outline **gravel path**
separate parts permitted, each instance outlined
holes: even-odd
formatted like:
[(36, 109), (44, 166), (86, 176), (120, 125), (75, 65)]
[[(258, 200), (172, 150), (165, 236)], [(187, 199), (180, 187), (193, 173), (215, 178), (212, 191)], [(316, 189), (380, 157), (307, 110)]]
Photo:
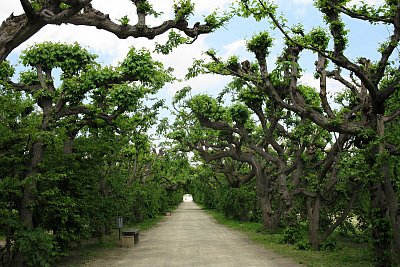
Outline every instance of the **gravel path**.
[(192, 267), (196, 266), (245, 267), (253, 266), (272, 267), (288, 267), (301, 266), (288, 259), (277, 255), (251, 242), (242, 234), (218, 224), (206, 212), (202, 210), (193, 202), (187, 202), (180, 205), (178, 209), (155, 227), (140, 235), (140, 241), (134, 248), (123, 248), (127, 251), (118, 258), (98, 259), (86, 264), (85, 266), (107, 267), (116, 266), (133, 266), (137, 267), (146, 266), (172, 266), (188, 266)]

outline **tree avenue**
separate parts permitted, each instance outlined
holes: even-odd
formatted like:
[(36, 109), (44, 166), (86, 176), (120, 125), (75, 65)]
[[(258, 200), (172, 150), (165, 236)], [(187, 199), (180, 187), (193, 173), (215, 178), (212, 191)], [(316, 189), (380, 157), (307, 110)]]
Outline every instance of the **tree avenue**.
[[(213, 13), (191, 27), (188, 22), (195, 9), (191, 0), (177, 0), (173, 5), (174, 17), (155, 26), (148, 26), (148, 16), (160, 16), (157, 6), (146, 0), (131, 0), (136, 18), (124, 17), (115, 22), (86, 0), (20, 0), (25, 14), (8, 17), (0, 27), (0, 233), (5, 245), (0, 244), (0, 266), (51, 266), (73, 246), (93, 237), (100, 239), (111, 232), (113, 217), (123, 215), (129, 224), (153, 218), (180, 202), (184, 193), (192, 193), (195, 201), (209, 208), (213, 208), (234, 219), (262, 223), (262, 233), (282, 234), (282, 243), (291, 244), (302, 250), (334, 250), (346, 240), (371, 249), (371, 261), (377, 266), (395, 266), (400, 264), (399, 158), (400, 72), (399, 58), (400, 20), (400, 1), (387, 0), (376, 6), (345, 0), (313, 0), (324, 24), (307, 30), (300, 24), (290, 26), (273, 1), (255, 0), (236, 0), (229, 13)], [(67, 24), (92, 26), (113, 33), (120, 39), (131, 37), (152, 39), (164, 33), (169, 34), (165, 45), (156, 44), (154, 52), (167, 54), (180, 44), (194, 42), (200, 34), (207, 34), (224, 25), (234, 16), (253, 20), (271, 28), (255, 34), (246, 43), (247, 50), (255, 56), (255, 62), (235, 55), (223, 60), (213, 48), (205, 52), (206, 59), (195, 59), (186, 76), (188, 80), (206, 74), (230, 77), (230, 82), (214, 96), (201, 93), (194, 96), (190, 86), (176, 92), (171, 109), (176, 120), (170, 125), (167, 119), (158, 122), (158, 116), (165, 103), (153, 97), (165, 84), (175, 81), (172, 70), (152, 58), (151, 52), (145, 49), (131, 48), (125, 58), (115, 66), (104, 66), (96, 61), (97, 56), (78, 44), (43, 42), (27, 48), (20, 54), (20, 62), (26, 70), (11, 65), (6, 59), (13, 50), (48, 24)], [(351, 33), (347, 29), (345, 19), (369, 24), (373, 27), (385, 26), (390, 38), (380, 45), (375, 56), (352, 59), (348, 50)], [(319, 81), (316, 89), (300, 80), (305, 74), (302, 58), (308, 51), (315, 62), (314, 78)], [(164, 142), (155, 146), (148, 131), (156, 124)], [(271, 50), (278, 42), (284, 45), (273, 66), (269, 64)], [(329, 80), (335, 80), (342, 89), (333, 95)]]
[[(77, 44), (68, 44), (44, 42), (30, 47), (23, 51), (19, 61), (29, 70), (18, 73), (18, 82), (13, 79), (15, 69), (4, 59), (18, 46), (48, 24), (68, 24), (92, 26), (114, 33), (118, 38), (124, 39), (129, 37), (153, 39), (158, 35), (169, 32), (169, 39), (165, 45), (156, 45), (156, 51), (167, 53), (180, 44), (194, 42), (199, 35), (211, 32), (225, 23), (230, 16), (213, 13), (205, 18), (205, 22), (189, 26), (188, 20), (194, 11), (194, 4), (187, 0), (177, 1), (173, 4), (174, 17), (156, 26), (148, 26), (146, 18), (160, 15), (147, 0), (130, 1), (137, 15), (135, 24), (131, 25), (127, 16), (114, 23), (107, 14), (93, 8), (90, 1), (37, 1), (21, 0), (24, 14), (16, 16), (12, 14), (0, 25), (0, 79), (1, 123), (0, 158), (1, 162), (0, 181), (0, 192), (1, 236), (5, 236), (5, 245), (0, 245), (0, 266), (51, 266), (71, 246), (93, 236), (100, 237), (110, 233), (112, 220), (116, 216), (124, 216), (131, 223), (153, 218), (180, 201), (190, 167), (185, 156), (171, 152), (167, 155), (153, 150), (147, 131), (155, 124), (159, 110), (164, 104), (162, 100), (156, 100), (151, 97), (167, 83), (173, 81), (172, 71), (153, 59), (148, 50), (131, 48), (125, 59), (117, 66), (103, 66), (95, 61), (97, 56)], [(183, 37), (172, 29), (180, 31), (188, 37)]]
[[(308, 198), (308, 213), (309, 241), (313, 248), (318, 248), (320, 242), (326, 239), (336, 227), (342, 224), (354, 206), (360, 190), (367, 195), (369, 202), (361, 204), (368, 214), (368, 226), (371, 236), (377, 266), (390, 266), (399, 262), (400, 253), (400, 220), (398, 207), (399, 197), (397, 170), (399, 138), (394, 137), (397, 128), (399, 111), (398, 105), (399, 79), (398, 51), (400, 34), (400, 1), (388, 1), (377, 7), (362, 4), (351, 6), (348, 1), (313, 1), (324, 20), (327, 30), (318, 26), (306, 32), (302, 25), (288, 26), (286, 21), (277, 14), (277, 6), (271, 1), (238, 1), (237, 14), (244, 17), (253, 17), (256, 21), (266, 20), (280, 33), (285, 45), (273, 68), (267, 65), (267, 59), (274, 40), (268, 31), (260, 32), (247, 41), (247, 49), (255, 55), (256, 62), (252, 63), (247, 60), (241, 62), (235, 56), (223, 61), (214, 50), (207, 51), (210, 61), (196, 60), (188, 74), (189, 78), (205, 73), (211, 73), (235, 77), (239, 84), (252, 95), (251, 101), (237, 96), (235, 106), (224, 108), (218, 102), (205, 96), (192, 98), (184, 107), (191, 109), (185, 116), (194, 116), (194, 134), (187, 132), (178, 132), (173, 138), (197, 151), (207, 162), (222, 157), (229, 157), (237, 161), (246, 162), (253, 167), (249, 154), (263, 160), (264, 164), (279, 163), (270, 154), (276, 157), (285, 156), (280, 160), (286, 164), (286, 170), (291, 170), (290, 165), (296, 166), (296, 146), (301, 159), (300, 178), (309, 180), (315, 186), (312, 192), (307, 192), (301, 183), (299, 188)], [(343, 21), (344, 16), (367, 23), (388, 25), (389, 39), (379, 46), (377, 61), (363, 57), (352, 61), (346, 54), (349, 34)], [(290, 132), (296, 129), (294, 125), (283, 123), (286, 113), (292, 120), (298, 116), (303, 120), (310, 120), (317, 129), (329, 131), (336, 140), (327, 140), (325, 146), (311, 141), (320, 161), (308, 156), (310, 148), (302, 147), (304, 138), (310, 138), (311, 132), (305, 131), (293, 145), (284, 139), (291, 136)], [(291, 175), (290, 171), (285, 171), (285, 164), (279, 165), (277, 174), (263, 166), (260, 176), (265, 183), (257, 182), (257, 191), (270, 192), (277, 201), (277, 207), (283, 203), (288, 191), (283, 189), (285, 185), (296, 192), (298, 179), (288, 179)], [(312, 51), (315, 56), (315, 76), (319, 81), (319, 88), (313, 90), (300, 84), (299, 80), (303, 73), (299, 61), (303, 51)], [(328, 98), (328, 78), (339, 82), (345, 88), (336, 97), (336, 107)], [(321, 217), (324, 210), (323, 204), (329, 202), (328, 192), (337, 198), (337, 189), (344, 198), (329, 207), (338, 210), (329, 211), (326, 218)], [(255, 108), (263, 97), (269, 106), (275, 107), (273, 114), (283, 113), (275, 118), (260, 112), (268, 108)], [(279, 212), (272, 212), (269, 208), (264, 210), (263, 205), (270, 206), (271, 199), (263, 200), (259, 194), (264, 219), (267, 213), (280, 217)], [(264, 131), (259, 131), (254, 142), (254, 126), (249, 126), (253, 118)], [(322, 219), (332, 221), (322, 229), (318, 222)], [(200, 134), (211, 130), (215, 131), (215, 139), (207, 138), (209, 134)], [(354, 170), (354, 164), (368, 169), (364, 172)], [(270, 174), (277, 183), (271, 184)], [(274, 224), (263, 223), (268, 229)], [(286, 153), (287, 145), (292, 155)], [(198, 102), (190, 106), (190, 101)], [(252, 174), (256, 176), (257, 171), (253, 170)], [(354, 209), (353, 214), (361, 212)], [(234, 118), (240, 114), (241, 119)]]

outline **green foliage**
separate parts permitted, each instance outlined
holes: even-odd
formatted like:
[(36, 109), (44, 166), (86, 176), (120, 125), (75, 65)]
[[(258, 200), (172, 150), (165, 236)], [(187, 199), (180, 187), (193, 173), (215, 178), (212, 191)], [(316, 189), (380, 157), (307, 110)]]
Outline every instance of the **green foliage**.
[(121, 18), (117, 20), (121, 23), (122, 26), (127, 26), (129, 24), (130, 20), (128, 16), (126, 15)]
[(15, 244), (16, 248), (26, 256), (26, 265), (29, 266), (47, 267), (52, 266), (53, 261), (56, 254), (56, 247), (54, 246), (52, 236), (44, 231), (45, 230), (38, 228), (33, 229), (22, 230), (17, 233), (16, 243)]
[[(185, 169), (183, 157), (178, 164), (165, 164), (163, 174), (170, 180), (162, 181), (153, 174), (159, 171), (150, 148), (149, 137), (144, 133), (155, 123), (158, 110), (164, 105), (161, 100), (146, 105), (147, 96), (154, 93), (168, 81), (172, 81), (171, 70), (165, 70), (160, 62), (154, 61), (148, 51), (132, 49), (125, 60), (117, 67), (102, 67), (94, 61), (96, 57), (77, 45), (43, 43), (31, 47), (24, 51), (22, 63), (33, 68), (20, 74), (20, 82), (36, 87), (24, 93), (9, 90), (7, 83), (13, 73), (11, 67), (6, 62), (1, 65), (0, 108), (0, 225), (2, 232), (29, 261), (28, 266), (48, 266), (53, 264), (53, 260), (72, 244), (81, 242), (94, 236), (100, 239), (109, 229), (114, 217), (121, 214), (132, 220), (155, 217), (168, 207), (176, 205), (182, 198), (181, 187), (186, 183), (176, 171)], [(21, 222), (18, 216), (19, 203), (23, 193), (23, 186), (29, 183), (35, 183), (31, 207), (36, 228), (28, 231), (20, 229)], [(39, 141), (45, 145), (44, 153), (39, 156), (43, 158), (33, 167), (37, 169), (36, 175), (26, 176), (31, 165), (32, 145)], [(61, 85), (57, 86), (48, 76), (55, 67), (61, 70)], [(73, 139), (72, 151), (64, 154), (64, 143)], [(42, 111), (43, 106), (52, 110), (45, 117)], [(125, 203), (132, 203), (138, 210), (136, 216), (131, 206)], [(113, 114), (114, 120), (106, 121), (108, 114)], [(41, 69), (43, 75), (38, 77), (36, 69)], [(43, 121), (49, 122), (45, 129), (41, 127)], [(40, 81), (43, 88), (35, 89)], [(43, 99), (49, 102), (48, 106), (43, 105)], [(83, 111), (75, 113), (76, 107)], [(47, 80), (42, 77), (47, 75)]]
[(213, 11), (213, 12), (204, 18), (204, 20), (206, 24), (212, 31), (219, 28), (223, 26), (232, 18), (233, 14), (231, 14), (226, 12), (221, 15), (216, 11)]
[(238, 68), (239, 64), (239, 57), (234, 55), (229, 57), (226, 64), (228, 69), (230, 69), (234, 70)]
[(293, 227), (288, 227), (282, 231), (281, 243), (294, 245), (300, 250), (310, 250), (311, 248), (310, 242), (307, 240), (306, 235), (306, 230), (304, 226), (304, 225), (299, 224)]
[[(386, 116), (398, 111), (398, 63), (391, 61), (395, 57), (397, 41), (388, 40), (378, 47), (382, 58), (376, 62), (368, 59), (353, 60), (345, 52), (349, 39), (343, 15), (371, 23), (392, 25), (398, 10), (398, 1), (387, 1), (379, 6), (373, 6), (361, 1), (349, 8), (349, 0), (330, 1), (320, 0), (314, 2), (324, 18), (325, 27), (316, 27), (307, 33), (302, 25), (288, 26), (285, 19), (276, 14), (276, 6), (270, 1), (244, 0), (238, 2), (237, 14), (244, 17), (254, 17), (258, 22), (265, 18), (281, 33), (286, 45), (282, 54), (278, 59), (275, 68), (268, 66), (268, 74), (261, 77), (260, 68), (249, 69), (249, 62), (245, 61), (241, 64), (238, 57), (233, 56), (224, 62), (213, 49), (206, 52), (212, 61), (196, 60), (186, 76), (190, 78), (200, 74), (209, 73), (231, 76), (235, 79), (222, 91), (217, 99), (204, 96), (193, 96), (189, 102), (179, 102), (177, 129), (174, 133), (177, 141), (184, 151), (199, 151), (205, 162), (225, 174), (227, 183), (235, 187), (239, 186), (230, 175), (236, 175), (236, 170), (227, 168), (226, 162), (233, 158), (239, 162), (243, 160), (240, 156), (246, 154), (261, 165), (269, 180), (267, 188), (271, 194), (271, 203), (266, 201), (270, 214), (279, 216), (278, 210), (283, 214), (279, 219), (283, 226), (294, 226), (300, 216), (302, 223), (310, 223), (310, 207), (318, 207), (318, 231), (307, 234), (307, 229), (288, 229), (284, 238), (302, 250), (310, 250), (309, 237), (313, 234), (324, 238), (339, 217), (347, 212), (354, 193), (358, 194), (349, 214), (353, 220), (341, 223), (336, 231), (358, 242), (369, 233), (375, 233), (369, 240), (379, 252), (379, 243), (390, 247), (393, 240), (388, 215), (381, 210), (371, 209), (371, 200), (376, 200), (375, 193), (371, 193), (371, 186), (381, 187), (383, 182), (382, 167), (387, 168), (390, 177), (385, 183), (398, 194), (398, 155), (389, 155), (398, 146), (399, 134), (398, 119), (385, 123), (385, 136), (377, 138), (376, 129), (376, 115), (385, 111)], [(337, 79), (350, 73), (350, 81), (356, 89), (345, 88), (335, 97), (340, 106), (334, 106), (333, 115), (323, 110), (318, 90), (298, 83), (302, 70), (299, 64), (302, 51), (318, 52), (318, 59), (326, 58), (325, 64), (319, 72), (326, 70), (328, 77)], [(208, 179), (200, 179), (208, 185), (200, 186), (196, 183), (196, 198), (208, 207), (219, 207), (230, 217), (240, 207), (234, 200), (236, 196), (221, 178), (216, 179), (214, 174)], [(247, 42), (247, 49), (255, 55), (265, 74), (265, 60), (274, 41), (268, 32), (261, 32)], [(337, 149), (334, 145), (338, 135), (326, 131), (338, 126), (344, 127), (339, 131), (348, 133), (350, 128), (353, 136)], [(337, 237), (335, 232), (320, 245), (320, 249), (326, 251), (334, 250), (339, 244), (332, 236)], [(373, 84), (378, 87), (377, 100), (370, 96), (367, 104), (364, 100), (365, 88), (371, 95)], [(286, 193), (291, 196), (285, 208), (280, 196)], [(385, 209), (396, 207), (397, 203), (384, 203)], [(321, 194), (321, 202), (316, 204), (314, 194)], [(287, 171), (288, 175), (280, 180), (275, 177)], [(396, 95), (393, 99), (382, 97), (384, 93)], [(281, 161), (286, 168), (279, 165), (272, 167), (276, 161)], [(377, 152), (383, 144), (387, 145), (384, 152)], [(221, 102), (230, 96), (229, 105)], [(242, 128), (236, 126), (246, 123), (251, 126)], [(221, 201), (228, 195), (231, 202)], [(355, 95), (356, 90), (362, 95)], [(211, 158), (218, 158), (215, 163)]]
[(243, 88), (243, 86), (242, 82), (238, 80), (235, 80), (228, 85), (232, 88), (238, 91), (239, 91), (238, 100), (244, 103), (248, 106), (250, 107), (255, 106), (262, 106), (265, 99), (265, 96), (264, 96), (259, 92), (257, 88)]
[(195, 96), (190, 100), (188, 104), (192, 111), (200, 116), (207, 118), (212, 118), (217, 120), (221, 118), (223, 114), (223, 108), (218, 104), (216, 100), (211, 97), (207, 95), (199, 95)]
[(134, 221), (139, 222), (152, 218), (154, 218), (163, 212), (163, 211), (168, 209), (168, 203), (166, 203), (167, 196), (165, 191), (155, 184), (150, 184), (144, 185), (136, 184), (133, 188), (132, 193), (131, 208), (131, 212)]
[(186, 20), (193, 14), (195, 6), (194, 3), (191, 2), (191, 0), (175, 0), (174, 3), (173, 8), (174, 6), (175, 20), (177, 21), (181, 21)]
[(147, 15), (152, 15), (157, 18), (158, 17), (159, 17), (162, 13), (155, 11), (152, 4), (148, 1), (146, 0), (142, 0), (138, 2), (137, 7), (138, 13), (143, 13)]
[(192, 66), (188, 68), (188, 71), (186, 75), (185, 74), (185, 79), (188, 80), (192, 78), (194, 78), (202, 74), (206, 73), (205, 69), (204, 68), (204, 60), (200, 59), (195, 59), (193, 62)]
[(120, 70), (123, 74), (128, 75), (132, 75), (136, 80), (141, 82), (147, 86), (152, 86), (153, 88), (160, 89), (165, 83), (173, 80), (173, 77), (171, 75), (171, 69), (164, 70), (162, 62), (156, 61), (153, 60), (149, 51), (145, 49), (137, 50), (133, 47), (131, 48), (126, 57), (121, 64)]
[(209, 209), (213, 209), (217, 208), (218, 201), (218, 190), (213, 181), (218, 180), (217, 174), (213, 173), (209, 167), (200, 165), (195, 169), (193, 177), (190, 182), (189, 190), (192, 195), (195, 202)]
[(329, 38), (325, 30), (320, 27), (319, 27), (311, 29), (311, 32), (306, 35), (305, 40), (309, 45), (316, 48), (317, 49), (322, 51), (327, 49), (329, 41)]
[(97, 56), (88, 52), (87, 50), (82, 48), (77, 42), (73, 45), (59, 43), (43, 42), (45, 43), (36, 44), (22, 51), (21, 60), (24, 66), (30, 66), (33, 68), (40, 66), (45, 70), (49, 70), (55, 68), (61, 68), (65, 76), (69, 77), (76, 74), (80, 71), (84, 69), (87, 65), (92, 64), (94, 60)]
[(60, 3), (60, 8), (63, 10), (69, 9), (71, 6), (71, 5), (64, 3)]
[(190, 94), (190, 93), (192, 89), (190, 86), (188, 86), (179, 90), (174, 96), (172, 104), (174, 105), (178, 103), (185, 98), (186, 98), (187, 95)]
[(237, 10), (240, 16), (247, 17), (245, 18), (252, 16), (257, 20), (255, 21), (260, 21), (264, 18), (268, 17), (271, 14), (275, 14), (278, 7), (275, 3), (274, 1), (269, 1), (247, 0), (243, 0), (239, 2), (239, 6)]
[(294, 227), (289, 227), (284, 230), (282, 234), (282, 242), (286, 244), (295, 244), (304, 238), (305, 232), (303, 228), (299, 225), (298, 225)]
[(226, 217), (240, 220), (241, 221), (250, 221), (253, 215), (256, 211), (257, 203), (257, 199), (255, 191), (249, 186), (242, 186), (238, 188), (221, 188), (218, 194), (219, 196), (217, 206), (218, 209), (223, 212)]
[(337, 246), (337, 242), (336, 239), (332, 238), (329, 238), (321, 244), (320, 249), (324, 251), (331, 251), (335, 250)]
[(337, 249), (331, 251), (299, 250), (297, 246), (285, 244), (282, 243), (283, 234), (279, 232), (273, 233), (259, 230), (263, 228), (261, 223), (247, 222), (243, 222), (227, 218), (223, 214), (216, 211), (208, 211), (214, 218), (218, 222), (228, 227), (246, 234), (250, 239), (256, 243), (261, 245), (267, 249), (273, 251), (279, 255), (290, 258), (297, 262), (306, 266), (314, 266), (312, 267), (325, 266), (329, 267), (344, 266), (358, 267), (361, 266), (374, 266), (374, 263), (372, 262), (371, 255), (368, 250), (368, 246), (349, 242), (337, 242)]
[(13, 67), (11, 66), (9, 62), (5, 60), (0, 63), (0, 86), (3, 86), (5, 83), (7, 81), (13, 76), (15, 71)]
[(300, 92), (304, 99), (307, 105), (317, 110), (322, 112), (321, 103), (321, 101), (318, 92), (313, 88), (308, 86), (302, 85), (301, 85), (296, 88), (298, 92)]
[(171, 30), (169, 33), (168, 37), (168, 41), (163, 45), (156, 43), (156, 44), (154, 52), (161, 53), (165, 55), (170, 53), (175, 48), (182, 44), (184, 44), (188, 42), (189, 40), (189, 38), (183, 37), (178, 33), (174, 32), (176, 31)]
[(35, 11), (40, 11), (42, 8), (43, 1), (41, 0), (30, 0), (32, 6)]
[(372, 24), (377, 24), (377, 22), (374, 18), (385, 17), (393, 17), (395, 13), (397, 2), (392, 0), (385, 0), (385, 4), (381, 5), (374, 5), (368, 4), (363, 1), (360, 1), (349, 8), (351, 11), (365, 17), (368, 22)]
[(267, 32), (261, 32), (261, 33), (254, 35), (251, 40), (247, 41), (247, 49), (252, 52), (258, 57), (256, 58), (265, 58), (268, 54), (269, 56), (269, 48), (272, 46), (273, 42), (273, 38), (271, 38), (269, 33)]
[(39, 83), (39, 80), (37, 76), (37, 72), (36, 72), (32, 70), (28, 70), (20, 73), (20, 77), (19, 78), (22, 83), (24, 83), (28, 85), (34, 85)]
[(309, 241), (305, 239), (303, 239), (299, 240), (296, 244), (297, 248), (300, 250), (309, 250), (311, 249), (311, 245)]
[(334, 32), (334, 42), (335, 48), (339, 50), (339, 51), (343, 51), (346, 47), (348, 43), (348, 39), (346, 36), (348, 32), (349, 31), (345, 30), (345, 23), (339, 20), (334, 21), (330, 22), (330, 26), (331, 32)]
[[(0, 197), (0, 236), (8, 236), (18, 229), (19, 229), (20, 225), (17, 211), (13, 208), (13, 204), (8, 202), (9, 200), (20, 196), (20, 183), (14, 179), (10, 177), (6, 177), (2, 176), (4, 177), (0, 180), (0, 191), (2, 194)], [(1, 159), (5, 163), (5, 167), (10, 167), (8, 163)], [(3, 175), (5, 173), (4, 170), (0, 170), (0, 175)]]
[(234, 121), (241, 125), (243, 125), (248, 121), (250, 117), (250, 113), (248, 109), (245, 105), (240, 104), (236, 104), (231, 107), (230, 107), (228, 111), (230, 114), (230, 115)]

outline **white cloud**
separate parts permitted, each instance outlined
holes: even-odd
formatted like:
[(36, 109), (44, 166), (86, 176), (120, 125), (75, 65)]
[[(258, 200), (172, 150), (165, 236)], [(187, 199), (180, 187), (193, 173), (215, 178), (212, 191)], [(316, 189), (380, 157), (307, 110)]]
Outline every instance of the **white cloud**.
[(192, 95), (203, 93), (212, 95), (216, 97), (230, 80), (231, 82), (231, 77), (214, 75), (210, 74), (205, 74), (207, 75), (202, 75), (192, 79), (188, 81), (176, 82), (172, 84), (167, 85), (164, 89), (164, 93), (167, 98), (174, 96), (176, 92), (185, 87), (189, 85), (192, 89)]
[(20, 3), (20, 1), (2, 1), (7, 3), (1, 3), (0, 16), (0, 20), (2, 21), (9, 17), (11, 13), (14, 13), (14, 16), (18, 15), (23, 13), (23, 9)]
[(312, 5), (313, 3), (313, 1), (311, 0), (292, 0), (293, 3), (299, 5)]
[(300, 6), (304, 6), (311, 5), (313, 4), (313, 0), (280, 0), (275, 0), (274, 2), (280, 6), (285, 5), (283, 6), (293, 7), (293, 5)]
[(297, 17), (302, 17), (306, 16), (308, 9), (305, 7), (301, 7), (303, 8), (297, 8), (294, 12)]
[(234, 2), (231, 0), (194, 0), (193, 3), (195, 3), (195, 7), (197, 12), (203, 13), (205, 12), (209, 13), (209, 12), (219, 8), (220, 9), (226, 8), (228, 6)]
[[(300, 79), (300, 83), (306, 85), (308, 85), (316, 89), (317, 89), (318, 92), (320, 87), (320, 83), (319, 79), (315, 79), (313, 73), (304, 73), (302, 77)], [(328, 95), (333, 95), (339, 92), (342, 92), (344, 86), (339, 82), (335, 80), (328, 78), (327, 81), (327, 91)]]
[(239, 50), (244, 49), (246, 46), (246, 40), (242, 39), (241, 39), (228, 44), (223, 46), (224, 51), (223, 54), (223, 58), (227, 58), (230, 56), (237, 54)]

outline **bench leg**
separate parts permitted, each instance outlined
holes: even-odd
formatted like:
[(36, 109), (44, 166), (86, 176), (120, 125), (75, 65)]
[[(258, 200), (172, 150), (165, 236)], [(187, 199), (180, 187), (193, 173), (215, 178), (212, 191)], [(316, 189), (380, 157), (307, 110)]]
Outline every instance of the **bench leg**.
[(140, 243), (139, 242), (139, 233), (138, 232), (134, 234), (134, 244)]
[(134, 243), (134, 237), (132, 236), (123, 236), (122, 241), (122, 246), (128, 248), (133, 247)]

